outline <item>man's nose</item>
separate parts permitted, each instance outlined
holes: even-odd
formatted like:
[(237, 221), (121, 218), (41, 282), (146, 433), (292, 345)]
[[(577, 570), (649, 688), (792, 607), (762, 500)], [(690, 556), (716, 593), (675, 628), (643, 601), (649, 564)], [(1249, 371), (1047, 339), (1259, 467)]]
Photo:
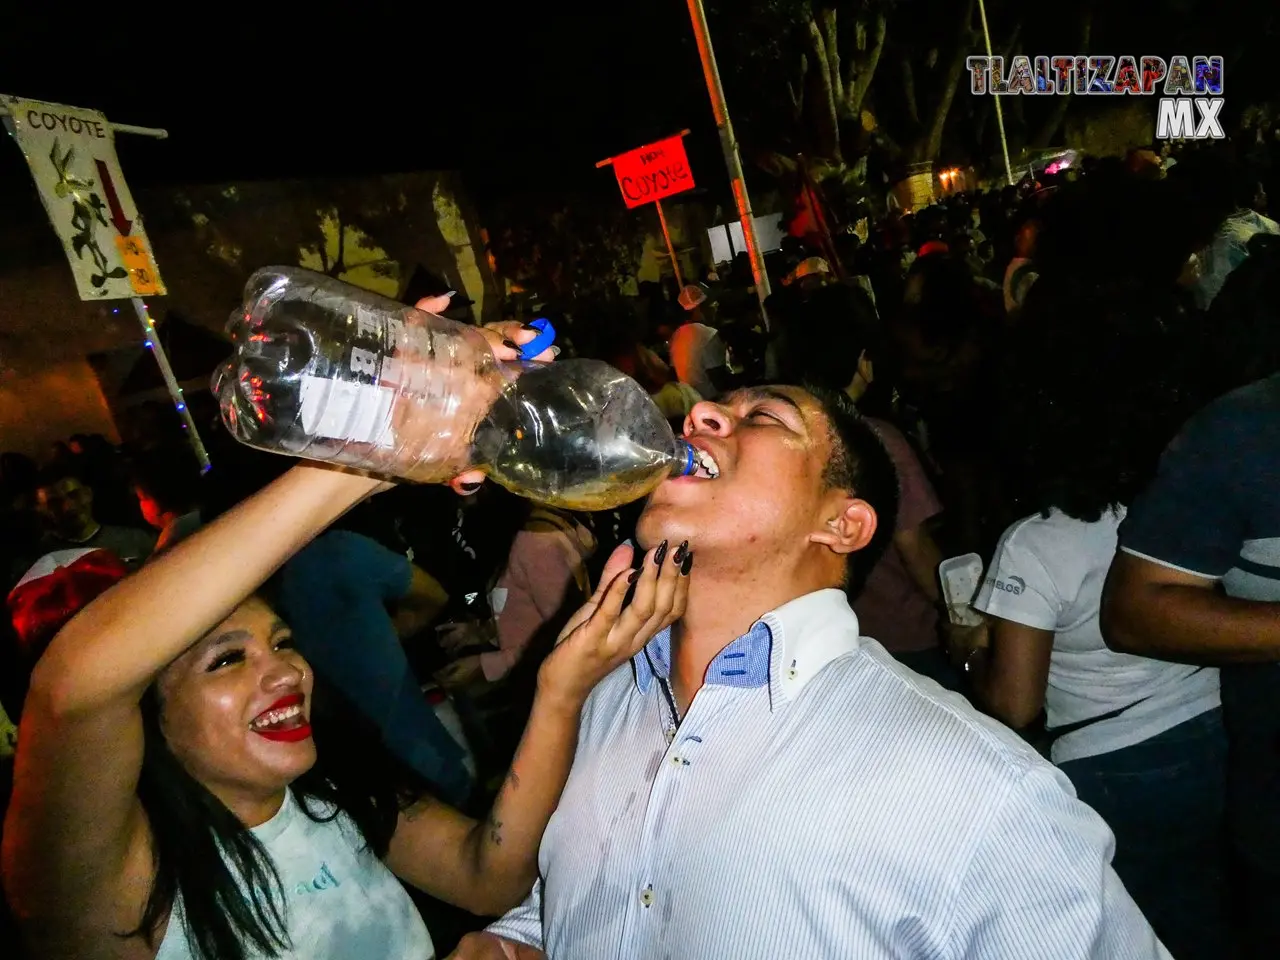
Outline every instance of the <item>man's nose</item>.
[(719, 436), (728, 436), (733, 430), (733, 415), (725, 408), (713, 402), (702, 401), (694, 405), (685, 421), (684, 430), (685, 436), (697, 433), (708, 433)]

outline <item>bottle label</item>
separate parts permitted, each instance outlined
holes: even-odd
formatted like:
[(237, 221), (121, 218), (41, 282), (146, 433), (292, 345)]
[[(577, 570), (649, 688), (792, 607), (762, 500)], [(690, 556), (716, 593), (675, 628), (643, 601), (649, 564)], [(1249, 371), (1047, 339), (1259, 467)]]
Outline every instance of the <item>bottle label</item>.
[(300, 378), (300, 416), (302, 429), (310, 435), (339, 440), (373, 444), (380, 447), (393, 447), (395, 443), (392, 415), (397, 391), (392, 385), (384, 386), (305, 375)]

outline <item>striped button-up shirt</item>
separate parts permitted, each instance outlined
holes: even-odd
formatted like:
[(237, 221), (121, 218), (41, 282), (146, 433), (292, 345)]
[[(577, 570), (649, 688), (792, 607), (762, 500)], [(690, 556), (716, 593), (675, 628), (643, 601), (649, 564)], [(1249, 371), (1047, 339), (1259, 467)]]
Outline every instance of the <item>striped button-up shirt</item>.
[(1169, 957), (1109, 865), (1114, 840), (1101, 818), (1074, 797), (1069, 781), (1013, 734), (973, 711), (962, 699), (900, 667), (877, 643), (859, 638), (857, 621), (841, 591), (823, 589), (775, 609), (718, 655), (684, 717), (676, 719), (669, 684), (670, 638), (664, 633), (596, 689), (584, 709), (577, 754), (563, 798), (541, 842), (539, 880), (528, 900), (489, 929), (502, 936), (542, 948), (555, 960), (808, 960), (812, 958), (970, 958), (1022, 960), (1144, 960)]

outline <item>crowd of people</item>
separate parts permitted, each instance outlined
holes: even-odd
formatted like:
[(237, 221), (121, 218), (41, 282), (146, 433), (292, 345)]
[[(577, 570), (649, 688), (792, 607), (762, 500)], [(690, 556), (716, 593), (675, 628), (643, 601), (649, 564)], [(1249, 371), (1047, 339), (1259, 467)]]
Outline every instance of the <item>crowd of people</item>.
[[(391, 485), (239, 447), (209, 420), (207, 474), (180, 443), (138, 450), (77, 436), (40, 464), (14, 453), (0, 459), (7, 632), (0, 649), (7, 780), (3, 865), (7, 915), (36, 955), (235, 958), (263, 956), (427, 957), (457, 945), (457, 958), (754, 957), (1263, 958), (1280, 952), (1280, 619), (1280, 539), (1272, 535), (1270, 464), (1280, 453), (1280, 227), (1266, 216), (1262, 176), (1214, 148), (1165, 159), (1145, 153), (887, 216), (864, 232), (790, 238), (766, 260), (773, 292), (761, 311), (746, 258), (705, 270), (696, 283), (643, 285), (639, 299), (547, 307), (561, 335), (555, 355), (603, 358), (641, 383), (676, 427), (718, 465), (718, 477), (669, 481), (644, 502), (593, 515), (529, 504), (469, 473), (444, 486)], [(986, 568), (974, 597), (947, 596), (938, 564), (974, 552)], [(516, 314), (484, 331), (505, 360), (537, 333)]]

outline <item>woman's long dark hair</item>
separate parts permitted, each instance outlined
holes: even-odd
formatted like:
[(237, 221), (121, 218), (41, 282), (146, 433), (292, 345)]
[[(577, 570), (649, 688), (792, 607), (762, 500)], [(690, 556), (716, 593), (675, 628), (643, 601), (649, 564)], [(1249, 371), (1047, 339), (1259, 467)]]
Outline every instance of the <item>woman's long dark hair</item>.
[(1203, 401), (1196, 375), (1196, 342), (1204, 320), (1177, 291), (1140, 280), (1097, 283), (1086, 276), (1041, 276), (1027, 297), (1022, 325), (1006, 358), (1002, 403), (993, 426), (1001, 433), (1019, 516), (1056, 509), (1081, 522), (1096, 522), (1107, 512), (1128, 504), (1150, 482), (1160, 455), (1184, 419)]
[[(284, 893), (273, 860), (261, 843), (225, 805), (188, 773), (170, 750), (160, 728), (160, 704), (154, 683), (142, 700), (145, 744), (138, 794), (151, 829), (155, 877), (140, 924), (124, 936), (141, 936), (156, 947), (155, 933), (172, 910), (177, 892), (181, 893), (187, 936), (196, 955), (207, 960), (245, 960), (249, 949), (274, 957), (291, 947), (281, 911)], [(318, 762), (290, 785), (308, 818), (325, 823), (345, 812), (360, 830), (365, 844), (379, 859), (386, 854), (400, 810), (422, 791), (420, 782), (382, 748), (378, 732), (336, 691), (317, 680), (312, 696), (311, 716)]]

